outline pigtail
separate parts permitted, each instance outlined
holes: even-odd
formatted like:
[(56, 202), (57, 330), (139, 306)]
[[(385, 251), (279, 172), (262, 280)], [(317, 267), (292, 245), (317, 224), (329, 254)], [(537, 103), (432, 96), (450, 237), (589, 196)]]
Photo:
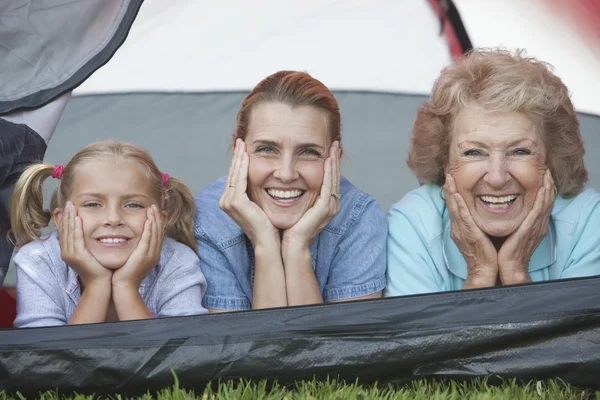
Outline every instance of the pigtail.
[(198, 255), (194, 231), (194, 221), (196, 213), (196, 207), (194, 198), (192, 192), (183, 182), (176, 178), (168, 177), (163, 184), (166, 186), (166, 194), (164, 202), (164, 210), (167, 213), (168, 219), (165, 229), (166, 235), (188, 246)]
[(43, 209), (43, 182), (54, 173), (54, 165), (41, 164), (34, 164), (25, 169), (16, 183), (11, 200), (10, 211), (10, 219), (12, 228), (8, 236), (15, 246), (22, 246), (34, 240), (40, 240), (41, 230), (49, 225), (52, 215), (51, 211)]

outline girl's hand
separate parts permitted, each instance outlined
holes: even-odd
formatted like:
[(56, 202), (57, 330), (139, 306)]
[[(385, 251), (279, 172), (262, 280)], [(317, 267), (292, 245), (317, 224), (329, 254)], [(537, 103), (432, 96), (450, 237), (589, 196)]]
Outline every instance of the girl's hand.
[(531, 282), (528, 272), (530, 259), (533, 253), (548, 232), (548, 228), (551, 214), (556, 194), (554, 182), (548, 169), (544, 175), (542, 187), (538, 191), (534, 204), (531, 210), (523, 222), (517, 230), (509, 236), (503, 244), (498, 254), (498, 259), (500, 278), (503, 284), (513, 284)]
[(463, 288), (470, 288), (494, 286), (497, 280), (498, 272), (497, 252), (493, 244), (487, 235), (479, 229), (475, 223), (462, 196), (458, 193), (454, 178), (448, 173), (444, 187), (446, 194), (446, 201), (450, 216), (451, 226), (451, 237), (459, 249), (467, 264), (468, 272), (468, 276)]
[(102, 266), (92, 254), (87, 249), (85, 245), (81, 218), (77, 214), (77, 208), (68, 200), (64, 209), (59, 228), (59, 242), (61, 254), (61, 258), (72, 268), (76, 271), (83, 284), (87, 287), (97, 282), (105, 281), (110, 282), (112, 275), (112, 271)]
[(334, 141), (329, 150), (329, 156), (325, 161), (324, 172), (324, 176), (320, 194), (314, 205), (305, 213), (295, 225), (285, 231), (283, 236), (282, 245), (285, 248), (291, 245), (297, 245), (308, 248), (324, 227), (337, 215), (340, 210), (340, 182), (341, 178), (340, 171), (340, 146), (338, 141)]
[(247, 183), (249, 163), (249, 157), (246, 151), (246, 145), (243, 140), (237, 139), (231, 166), (229, 170), (224, 192), (219, 202), (220, 208), (230, 216), (241, 228), (255, 246), (265, 243), (271, 243), (274, 239), (278, 240), (278, 231), (272, 224), (262, 209), (255, 203), (250, 200), (247, 194)]
[(163, 223), (157, 207), (153, 204), (147, 211), (147, 217), (141, 237), (136, 247), (133, 251), (124, 265), (113, 273), (112, 282), (113, 286), (127, 286), (137, 291), (142, 281), (159, 262), (164, 238)]

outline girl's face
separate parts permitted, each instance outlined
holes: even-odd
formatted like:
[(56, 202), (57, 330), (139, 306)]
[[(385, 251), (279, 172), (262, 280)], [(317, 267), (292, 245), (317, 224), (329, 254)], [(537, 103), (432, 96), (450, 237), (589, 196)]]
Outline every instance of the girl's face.
[[(82, 221), (84, 242), (87, 249), (106, 269), (118, 269), (124, 265), (140, 240), (147, 217), (147, 208), (154, 204), (159, 205), (152, 184), (141, 168), (136, 163), (129, 161), (121, 162), (117, 164), (106, 161), (90, 161), (78, 166), (68, 199), (73, 203)], [(63, 213), (59, 210), (56, 212), (58, 226)]]
[(261, 208), (275, 227), (283, 230), (291, 227), (313, 206), (320, 193), (323, 180), (324, 166), (331, 143), (328, 127), (328, 114), (320, 109), (310, 106), (291, 107), (281, 103), (264, 103), (256, 106), (251, 113), (249, 127), (245, 140), (249, 157), (248, 187), (247, 191), (249, 198)]

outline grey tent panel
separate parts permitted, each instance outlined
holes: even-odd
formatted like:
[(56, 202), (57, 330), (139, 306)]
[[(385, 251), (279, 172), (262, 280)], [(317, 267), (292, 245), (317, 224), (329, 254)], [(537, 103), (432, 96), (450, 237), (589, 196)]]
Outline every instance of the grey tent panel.
[(124, 41), (143, 0), (38, 0), (24, 2), (12, 1), (0, 2), (0, 60), (2, 60), (2, 74), (0, 74), (0, 115), (15, 109), (37, 107), (70, 90), (79, 85), (96, 70), (107, 62)]
[[(225, 175), (229, 167), (231, 138), (235, 125), (235, 117), (245, 93), (155, 94), (121, 94), (73, 97), (69, 102), (50, 145), (45, 160), (51, 163), (66, 163), (74, 153), (90, 142), (106, 138), (120, 138), (135, 142), (148, 149), (163, 170), (183, 180), (196, 192), (219, 177)], [(417, 109), (427, 98), (423, 96), (390, 93), (336, 92), (342, 112), (343, 174), (356, 185), (376, 197), (385, 210), (410, 190), (418, 187), (418, 182), (405, 163), (409, 148), (411, 131)], [(580, 115), (581, 125), (587, 151), (585, 161), (590, 174), (590, 186), (600, 190), (600, 159), (595, 155), (600, 153), (600, 116)]]

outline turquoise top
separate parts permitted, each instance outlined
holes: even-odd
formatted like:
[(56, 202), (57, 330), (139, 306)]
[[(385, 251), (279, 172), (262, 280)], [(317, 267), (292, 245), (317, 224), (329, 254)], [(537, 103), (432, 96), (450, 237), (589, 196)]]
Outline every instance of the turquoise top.
[[(458, 248), (450, 236), (450, 225), (449, 211), (439, 195), (440, 187), (435, 185), (425, 185), (408, 193), (390, 209), (388, 216), (388, 235), (387, 250), (388, 260), (386, 296), (394, 296), (455, 290), (461, 290), (467, 277), (467, 265)], [(567, 278), (600, 275), (600, 194), (592, 189), (587, 189), (573, 198), (567, 199), (560, 196), (556, 198), (551, 215), (549, 231), (531, 257), (529, 268), (530, 277), (535, 282)]]

